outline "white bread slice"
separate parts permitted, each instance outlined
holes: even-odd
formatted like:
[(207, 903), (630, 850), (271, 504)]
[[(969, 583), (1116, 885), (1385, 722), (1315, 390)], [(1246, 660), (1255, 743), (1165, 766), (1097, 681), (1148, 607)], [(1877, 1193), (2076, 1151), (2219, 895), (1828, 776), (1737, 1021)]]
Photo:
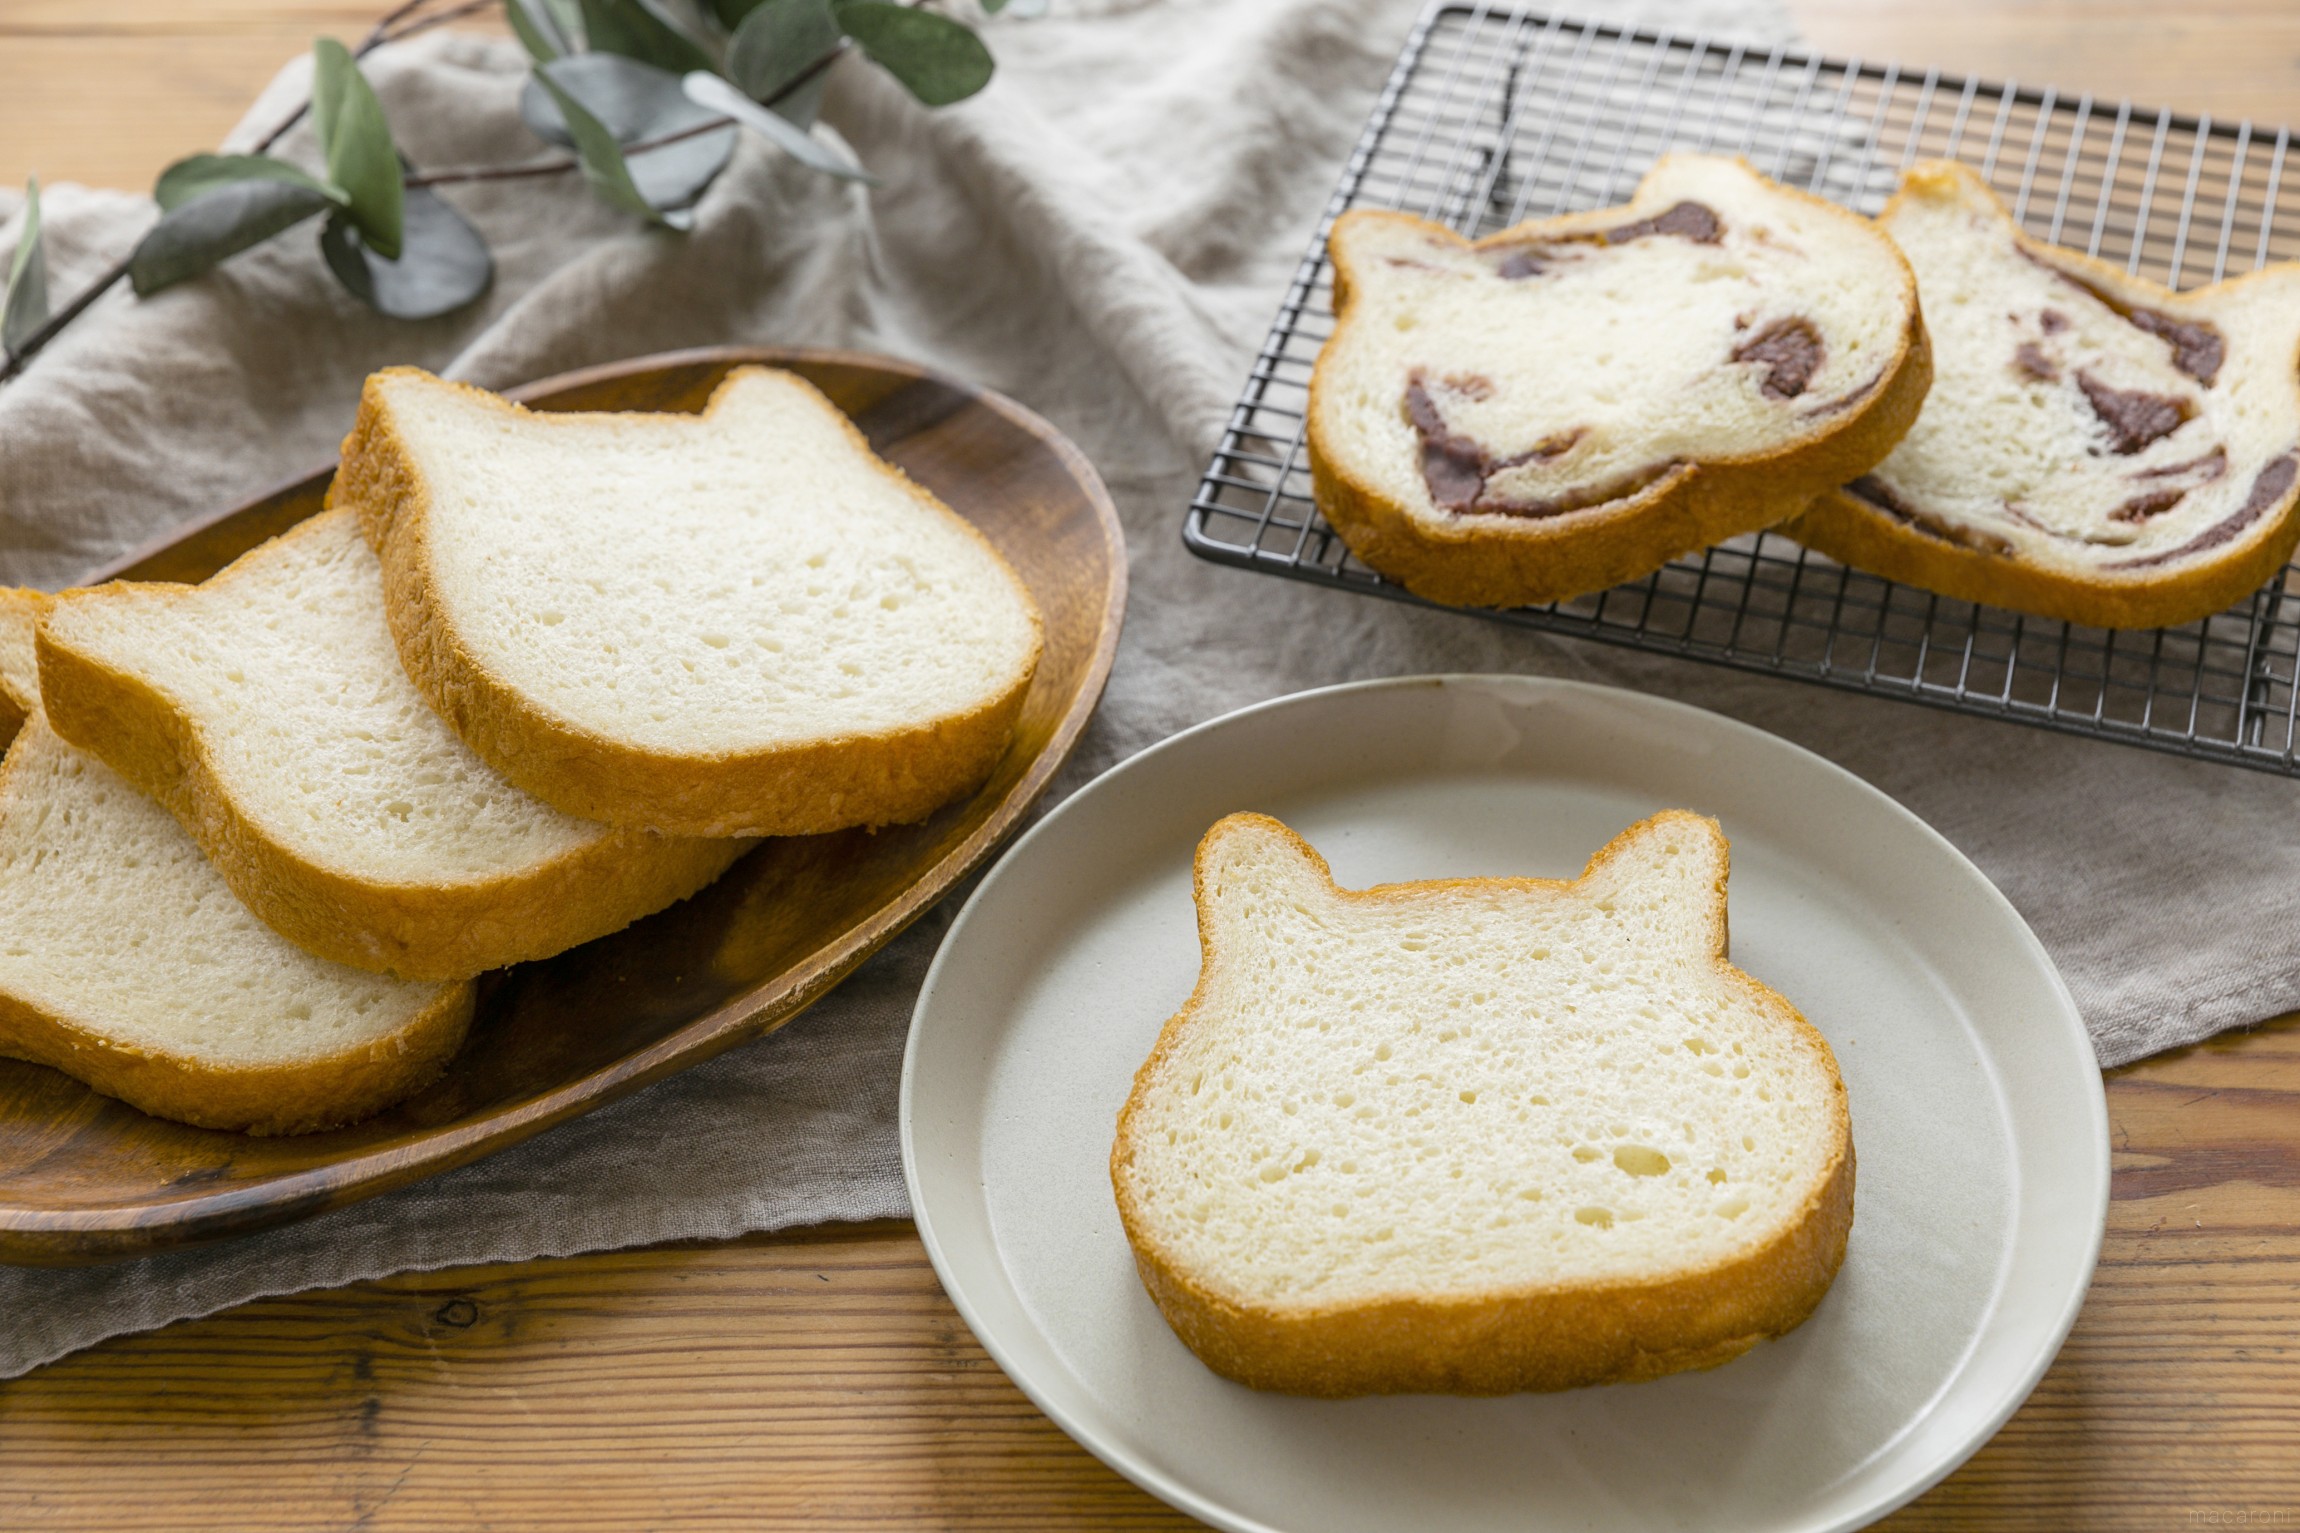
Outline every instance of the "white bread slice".
[(1399, 1392), (1496, 1393), (1634, 1380), (1721, 1363), (1805, 1320), (1834, 1279), (1853, 1218), (1854, 1159), (1845, 1095), (1830, 1048), (1785, 999), (1725, 962), (1727, 843), (1713, 820), (1672, 810), (1635, 825), (1594, 856), (1580, 880), (1464, 879), (1339, 890), (1315, 851), (1275, 819), (1235, 814), (1211, 828), (1195, 858), (1203, 971), (1187, 1006), (1167, 1023), (1120, 1116), (1111, 1169), (1122, 1220), (1148, 1291), (1184, 1342), (1216, 1372), (1254, 1387), (1325, 1396)]
[(406, 679), (385, 622), (380, 570), (351, 511), (327, 512), (258, 547), (200, 586), (126, 582), (62, 594), (39, 632), (43, 693), (56, 731), (108, 764), (175, 813), (243, 901), (282, 934), (321, 957), (412, 978), (453, 979), (562, 952), (688, 896), (717, 876), (752, 842), (672, 837), (570, 817), (517, 790), (471, 752)]
[(1738, 159), (1672, 154), (1656, 162), (1626, 206), (1525, 223), (1470, 244), (1445, 227), (1404, 214), (1362, 210), (1338, 218), (1329, 238), (1337, 322), (1311, 377), (1308, 440), (1316, 502), (1360, 559), (1424, 597), (1449, 604), (1507, 605), (1563, 599), (1644, 575), (1684, 552), (1777, 523), (1881, 459), (1915, 417), (1931, 376), (1913, 280), (1898, 252), (1865, 218), (1767, 180)]
[(397, 981), (312, 957), (274, 932), (243, 907), (175, 819), (100, 762), (60, 739), (40, 713), (33, 633), (49, 598), (27, 591), (0, 591), (0, 684), (27, 717), (0, 770), (0, 1054), (51, 1066), (149, 1113), (206, 1127), (275, 1135), (321, 1129), (372, 1115), (430, 1082), (459, 1048), (474, 1010), (473, 985)]
[(2300, 532), (2300, 264), (2287, 263), (2183, 294), (2025, 235), (1978, 173), (1951, 161), (1915, 165), (1878, 220), (1913, 263), (1934, 337), (1937, 380), (1911, 432), (1871, 474), (1821, 498), (1785, 531), (1834, 559), (1946, 595), (2106, 628), (2164, 626), (2204, 617), (2242, 599), (2284, 568)]
[(918, 819), (982, 781), (1006, 749), (1041, 648), (1041, 622), (1022, 584), (980, 533), (871, 451), (850, 420), (810, 385), (788, 373), (748, 367), (728, 376), (702, 414), (533, 414), (487, 393), (400, 368), (370, 377), (332, 495), (359, 510), (383, 565), (390, 622), (409, 676), (479, 754), (520, 787), (573, 815), (691, 835), (805, 834)]

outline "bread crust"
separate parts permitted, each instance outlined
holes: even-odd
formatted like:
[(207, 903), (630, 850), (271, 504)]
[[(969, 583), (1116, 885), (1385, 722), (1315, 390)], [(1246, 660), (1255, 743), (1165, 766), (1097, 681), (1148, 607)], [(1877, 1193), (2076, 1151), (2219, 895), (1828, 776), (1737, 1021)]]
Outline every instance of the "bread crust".
[[(265, 1135), (302, 1133), (340, 1126), (380, 1112), (435, 1080), (460, 1048), (473, 1017), (477, 988), (466, 981), (439, 987), (432, 1000), (392, 1032), (338, 1050), (268, 1065), (228, 1067), (165, 1049), (141, 1048), (108, 1037), (96, 1026), (0, 986), (0, 1055), (52, 1067), (149, 1114), (203, 1127)], [(12, 749), (0, 765), (0, 803), (12, 802), (22, 754)]]
[[(2154, 628), (2190, 622), (2223, 610), (2257, 590), (2286, 566), (2300, 541), (2300, 482), (2213, 557), (2169, 573), (2103, 570), (2089, 576), (2030, 564), (1920, 533), (1842, 488), (1832, 487), (1780, 530), (1797, 541), (1841, 563), (1941, 595), (2098, 628)], [(2136, 305), (2175, 315), (2211, 318), (2215, 304), (2246, 284), (2285, 279), (2272, 267), (2181, 293), (2095, 258), (2033, 238), (2014, 225), (2017, 246), (2042, 264), (2067, 271), (2092, 286), (2132, 297)], [(1952, 181), (1967, 181), (2004, 211), (1994, 191), (1952, 162), (1927, 162), (1912, 168), (1878, 217), (1881, 223), (1910, 195)], [(2300, 371), (2298, 351), (2288, 372)]]
[(474, 1013), (475, 986), (468, 981), (444, 986), (434, 1000), (394, 1032), (340, 1052), (272, 1065), (229, 1068), (164, 1050), (139, 1049), (108, 1038), (87, 1025), (0, 989), (0, 1054), (59, 1069), (97, 1091), (155, 1116), (206, 1128), (269, 1136), (314, 1132), (363, 1120), (403, 1100), (437, 1079), (461, 1047)]
[[(675, 835), (716, 837), (811, 834), (919, 820), (987, 779), (1010, 742), (1043, 646), (1044, 625), (1022, 582), (981, 533), (892, 465), (881, 463), (923, 506), (964, 531), (995, 558), (1029, 611), (1034, 637), (1029, 660), (1008, 690), (970, 709), (907, 729), (861, 732), (749, 752), (688, 753), (654, 749), (609, 736), (560, 715), (522, 692), (477, 656), (436, 594), (429, 529), (430, 495), (385, 401), (382, 381), (396, 375), (430, 377), (402, 367), (369, 379), (327, 503), (355, 506), (383, 566), (387, 613), (406, 670), (424, 696), (481, 758), (518, 787), (571, 815)], [(466, 384), (446, 384), (491, 409), (524, 416), (524, 408)], [(877, 457), (849, 418), (825, 401), (858, 451)], [(721, 384), (703, 413), (707, 419), (738, 377), (764, 368), (738, 368)]]
[[(145, 679), (69, 647), (44, 621), (37, 639), (45, 712), (62, 738), (97, 757), (167, 809), (182, 824), (243, 903), (282, 936), (323, 959), (413, 979), (456, 980), (510, 964), (544, 958), (624, 927), (705, 887), (756, 842), (749, 840), (676, 837), (636, 828), (601, 827), (599, 836), (546, 862), (501, 876), (453, 882), (390, 883), (356, 869), (312, 860), (246, 808), (218, 768), (202, 723)], [(121, 582), (91, 590), (159, 601), (178, 599), (195, 587)], [(244, 558), (211, 578), (210, 587), (247, 577)], [(318, 533), (319, 517), (281, 534), (289, 540)]]
[[(1575, 880), (1459, 879), (1349, 890), (1333, 885), (1325, 859), (1289, 828), (1262, 815), (1233, 815), (1207, 833), (1193, 870), (1203, 965), (1198, 985), (1180, 1012), (1167, 1022), (1119, 1117), (1110, 1170), (1120, 1216), (1145, 1287), (1179, 1338), (1215, 1372), (1249, 1387), (1328, 1398), (1381, 1393), (1503, 1394), (1639, 1381), (1728, 1362), (1759, 1342), (1795, 1329), (1816, 1309), (1842, 1263), (1854, 1213), (1855, 1159), (1844, 1085), (1826, 1041), (1787, 1001), (1726, 961), (1725, 864), (1715, 882), (1713, 961), (1718, 977), (1795, 1026), (1827, 1067), (1831, 1088), (1833, 1152), (1796, 1215), (1772, 1236), (1709, 1266), (1645, 1280), (1500, 1286), (1437, 1300), (1404, 1292), (1368, 1301), (1290, 1305), (1254, 1302), (1215, 1290), (1160, 1244), (1138, 1205), (1129, 1179), (1135, 1113), (1161, 1067), (1195, 1023), (1218, 955), (1206, 892), (1208, 849), (1231, 821), (1250, 820), (1289, 839), (1344, 903), (1375, 903), (1400, 891), (1457, 888), (1564, 890)], [(1667, 810), (1623, 832), (1592, 858), (1581, 878), (1598, 875), (1633, 838), (1670, 819), (1696, 822), (1723, 841), (1714, 819)]]
[[(1567, 599), (1647, 575), (1672, 559), (1737, 535), (1771, 527), (1800, 512), (1817, 494), (1861, 476), (1887, 455), (1915, 421), (1932, 380), (1931, 357), (1912, 272), (1894, 248), (1908, 320), (1876, 386), (1852, 408), (1811, 422), (1802, 436), (1764, 452), (1678, 465), (1634, 495), (1542, 519), (1474, 512), (1434, 522), (1338, 467), (1323, 399), (1332, 397), (1325, 381), (1352, 319), (1358, 281), (1344, 234), (1354, 224), (1386, 220), (1476, 249), (1602, 230), (1650, 206), (1643, 182), (1626, 205), (1515, 225), (1475, 242), (1414, 214), (1355, 209), (1336, 220), (1328, 245), (1333, 267), (1336, 326), (1311, 373), (1307, 442), (1314, 497), (1324, 517), (1364, 563), (1425, 599), (1456, 606), (1513, 606)], [(1865, 225), (1858, 215), (1795, 188), (1774, 185), (1775, 192)]]

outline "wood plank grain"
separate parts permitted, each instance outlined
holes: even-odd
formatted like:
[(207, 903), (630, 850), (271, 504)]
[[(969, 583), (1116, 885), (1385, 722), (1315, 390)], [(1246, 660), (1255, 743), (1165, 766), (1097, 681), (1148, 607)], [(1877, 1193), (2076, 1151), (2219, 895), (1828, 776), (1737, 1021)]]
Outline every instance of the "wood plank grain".
[[(988, 1362), (941, 1295), (909, 1228), (893, 1224), (421, 1275), (276, 1301), (110, 1343), (0, 1389), (0, 1528), (816, 1528), (1160, 1529), (1193, 1526), (1120, 1480), (1063, 1438)], [(2069, 1343), (2028, 1405), (1970, 1464), (1887, 1525), (1895, 1530), (2300, 1528), (2300, 1023), (2286, 1022), (2133, 1067), (2110, 1081), (2117, 1193), (2099, 1276)], [(195, 9), (155, 0), (19, 0), (0, 14), (0, 183), (26, 172), (140, 188), (171, 158), (211, 143), (282, 60), (320, 31), (352, 36), (374, 12), (341, 0), (259, 0)], [(1805, 33), (1824, 48), (2283, 124), (2300, 120), (2300, 14), (2277, 0), (1787, 0)]]
[(2283, 0), (1940, 0), (1783, 0), (1804, 37), (1825, 52), (1939, 67), (1943, 71), (2093, 93), (2098, 100), (2125, 100), (2228, 121), (2247, 119), (2270, 127), (2300, 123), (2300, 9)]
[(44, 180), (144, 191), (168, 163), (185, 155), (214, 148), (280, 68), (324, 34), (356, 46), (391, 0), (239, 0), (235, 3), (168, 4), (168, 0), (8, 0), (0, 9), (0, 185), (18, 186), (32, 173)]
[[(0, 1526), (66, 1529), (507, 1528), (874, 1528), (1151, 1529), (1195, 1526), (1100, 1467), (1034, 1410), (981, 1351), (939, 1289), (909, 1226), (890, 1223), (405, 1277), (268, 1302), (108, 1344), (0, 1388)], [(2070, 1342), (2029, 1404), (1965, 1469), (1886, 1525), (1898, 1530), (2064, 1527), (2131, 1531), (2300, 1519), (2300, 1018), (2129, 1068), (2110, 1081), (2116, 1195), (2099, 1277)]]

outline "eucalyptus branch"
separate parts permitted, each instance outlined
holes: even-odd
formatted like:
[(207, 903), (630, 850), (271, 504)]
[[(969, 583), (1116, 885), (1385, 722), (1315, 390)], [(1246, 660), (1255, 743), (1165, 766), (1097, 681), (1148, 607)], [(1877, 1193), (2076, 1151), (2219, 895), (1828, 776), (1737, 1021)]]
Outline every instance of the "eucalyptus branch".
[[(23, 345), (0, 358), (0, 384), (18, 376), (30, 360), (95, 302), (129, 276), (132, 255), (119, 259), (25, 339)], [(498, 8), (503, 0), (466, 0), (428, 16), (416, 16), (433, 0), (407, 0), (381, 18), (354, 52), (354, 58), (364, 57), (379, 47), (479, 11)], [(250, 152), (261, 154), (270, 148), (309, 113), (308, 97), (255, 144)]]
[[(432, 0), (407, 0), (379, 20), (352, 54), (355, 59), (363, 58), (382, 46), (477, 12), (499, 8), (503, 0), (467, 0), (431, 15), (408, 21)], [(308, 114), (311, 101), (307, 98), (252, 146), (251, 153), (263, 154)]]
[(127, 276), (130, 262), (125, 257), (100, 276), (68, 304), (26, 338), (21, 347), (7, 354), (4, 363), (0, 363), (0, 383), (18, 376), (30, 359), (99, 298)]
[[(583, 0), (584, 23), (572, 39), (528, 0), (397, 0), (353, 50), (323, 37), (314, 46), (314, 90), (326, 103), (317, 133), (326, 168), (310, 172), (267, 152), (316, 109), (310, 94), (242, 153), (194, 154), (171, 164), (155, 189), (166, 211), (130, 254), (100, 274), (11, 351), (0, 351), (0, 383), (16, 377), (45, 346), (127, 277), (143, 295), (198, 275), (241, 251), (324, 214), (319, 243), (329, 269), (346, 289), (383, 313), (414, 320), (449, 312), (483, 293), (494, 270), (484, 238), (457, 210), (437, 199), (403, 208), (404, 194), (441, 186), (540, 179), (582, 170), (606, 204), (682, 230), (692, 222), (691, 204), (724, 168), (736, 130), (756, 132), (818, 173), (871, 184), (861, 165), (808, 136), (810, 110), (774, 111), (805, 93), (850, 51), (859, 51), (930, 108), (963, 99), (989, 82), (994, 62), (978, 36), (933, 0), (800, 0), (795, 4), (704, 7), (701, 24), (716, 42), (658, 11), (655, 0)], [(566, 133), (536, 116), (537, 132), (578, 152), (518, 164), (418, 170), (398, 150), (376, 95), (356, 63), (383, 46), (500, 6), (538, 60), (601, 56), (619, 61), (578, 67), (579, 81), (601, 94), (589, 101), (540, 62), (531, 82), (558, 108)], [(657, 165), (652, 193), (633, 182), (627, 160), (724, 131), (731, 141)], [(735, 80), (776, 78), (786, 58), (830, 45), (761, 100)], [(45, 285), (10, 295), (15, 330), (44, 308)], [(638, 141), (622, 144), (594, 112), (602, 109)], [(986, 12), (1004, 9), (1008, 0), (980, 0)]]
[[(500, 167), (456, 167), (408, 175), (404, 184), (410, 188), (479, 183), (550, 177), (581, 169), (579, 160), (570, 156)], [(843, 38), (760, 104), (771, 109), (818, 78), (851, 49), (851, 43)], [(624, 146), (622, 152), (626, 159), (734, 126), (732, 119), (720, 117), (668, 134)]]
[[(575, 157), (559, 157), (553, 159), (496, 167), (451, 167), (443, 170), (411, 174), (404, 179), (408, 188), (428, 187), (549, 177), (580, 169), (580, 163)], [(734, 126), (731, 119), (720, 117), (656, 138), (624, 146), (622, 151), (626, 158), (646, 153)]]

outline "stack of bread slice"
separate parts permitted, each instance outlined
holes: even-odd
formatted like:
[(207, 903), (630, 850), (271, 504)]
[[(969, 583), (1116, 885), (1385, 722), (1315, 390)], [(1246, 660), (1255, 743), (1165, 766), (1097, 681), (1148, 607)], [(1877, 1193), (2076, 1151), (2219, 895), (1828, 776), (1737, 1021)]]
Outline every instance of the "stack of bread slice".
[(2300, 537), (2300, 265), (2287, 264), (2183, 294), (2024, 234), (1977, 173), (1950, 162), (1919, 163), (1875, 222), (1769, 181), (1736, 159), (1672, 154), (1654, 164), (1626, 206), (1523, 223), (1476, 241), (1406, 214), (1358, 209), (1337, 219), (1329, 239), (1337, 323), (1312, 376), (1306, 438), (1318, 506), (1359, 559), (1418, 594), (1447, 604), (1514, 605), (1566, 599), (1653, 572), (1674, 557), (1775, 525), (1839, 561), (1952, 596), (2103, 627), (2163, 626), (2207, 616), (2256, 589), (2284, 566)]
[(13, 910), (0, 951), (0, 1052), (50, 1064), (150, 1112), (212, 1127), (286, 1133), (354, 1121), (416, 1090), (447, 1064), (469, 1023), (477, 973), (562, 952), (691, 895), (763, 837), (917, 820), (978, 784), (1005, 750), (1041, 648), (1039, 618), (1022, 583), (972, 527), (873, 453), (838, 409), (794, 375), (746, 368), (728, 377), (702, 415), (542, 415), (408, 369), (371, 378), (326, 510), (197, 586), (122, 583), (61, 594), (0, 593), (0, 722), (19, 726), (0, 775), (0, 868)]

